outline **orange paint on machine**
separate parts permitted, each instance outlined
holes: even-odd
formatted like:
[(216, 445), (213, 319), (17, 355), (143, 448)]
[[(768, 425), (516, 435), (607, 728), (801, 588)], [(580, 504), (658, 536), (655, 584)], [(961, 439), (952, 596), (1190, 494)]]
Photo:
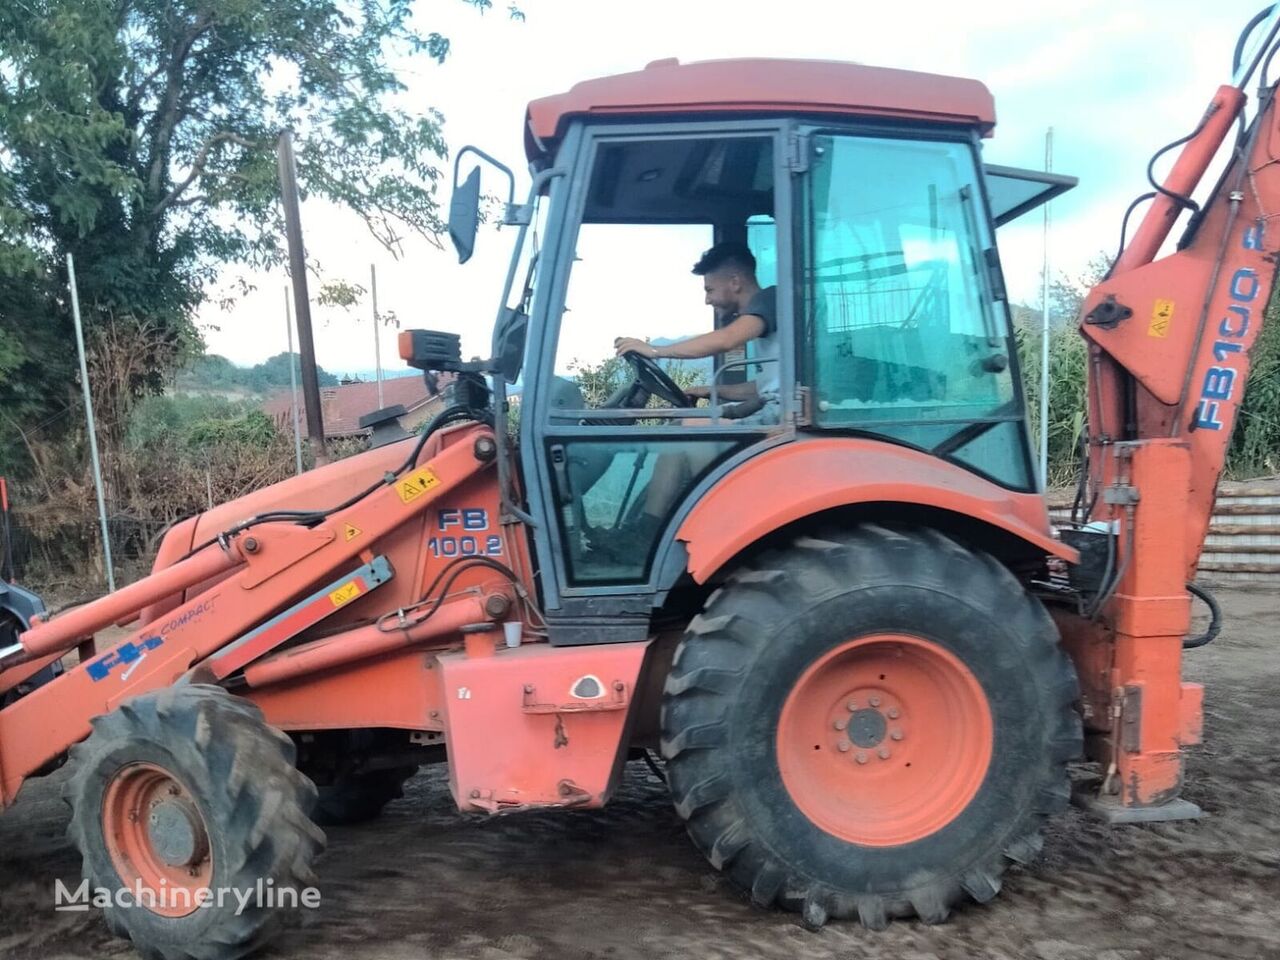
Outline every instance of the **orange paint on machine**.
[[(1181, 796), (1184, 748), (1202, 739), (1202, 687), (1182, 680), (1182, 653), (1213, 638), (1190, 637), (1193, 579), (1280, 247), (1266, 211), (1280, 207), (1274, 85), (1248, 105), (1252, 59), (1217, 93), (1107, 278), (1087, 298), (1079, 324), (1089, 348), (1087, 456), (1071, 520), (1052, 524), (1036, 469), (994, 229), (1075, 185), (1073, 178), (984, 164), (980, 146), (995, 130), (994, 100), (978, 81), (851, 64), (744, 60), (687, 64), (661, 60), (636, 73), (587, 81), (529, 104), (524, 132), (532, 182), (518, 203), (512, 170), (473, 146), (457, 152), (449, 230), (463, 261), (476, 243), (482, 170), (516, 236), (489, 358), (463, 360), (457, 334), (416, 329), (399, 334), (400, 356), (443, 392), (443, 408), (420, 434), (393, 439), (181, 521), (160, 544), (150, 576), (52, 617), (25, 591), (0, 595), (0, 807), (71, 757), (72, 834), (93, 886), (159, 888), (293, 882), (309, 875), (329, 824), (371, 819), (420, 765), (446, 760), (456, 806), (483, 815), (605, 805), (628, 758), (645, 755), (663, 774), (694, 844), (760, 905), (800, 911), (808, 926), (854, 918), (875, 929), (901, 914), (940, 922), (961, 899), (993, 899), (1006, 864), (1035, 857), (1044, 823), (1072, 799), (1071, 762), (1097, 763), (1098, 781), (1077, 785), (1077, 802), (1112, 823), (1194, 818), (1200, 811)], [(652, 231), (675, 224), (703, 230), (708, 247), (680, 278), (701, 332), (673, 342), (568, 308), (604, 257), (578, 258), (579, 235)], [(270, 916), (162, 905), (108, 912), (145, 955), (177, 959), (196, 941), (210, 958), (241, 956), (271, 936)], [(1219, 183), (1203, 196), (1175, 254), (1155, 256), (1241, 116), (1244, 131)], [(624, 374), (603, 385), (573, 366), (582, 321)], [(1254, 25), (1270, 51), (1280, 35), (1280, 8)], [(697, 363), (696, 383), (667, 361)]]

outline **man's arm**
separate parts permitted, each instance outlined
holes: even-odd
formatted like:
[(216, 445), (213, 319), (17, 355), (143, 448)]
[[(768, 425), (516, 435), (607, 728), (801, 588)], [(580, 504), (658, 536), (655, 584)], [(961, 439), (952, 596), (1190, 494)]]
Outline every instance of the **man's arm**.
[(663, 346), (656, 346), (635, 338), (621, 338), (615, 342), (616, 352), (619, 356), (633, 351), (650, 358), (685, 359), (698, 359), (729, 352), (766, 333), (766, 322), (756, 314), (742, 314), (725, 327)]

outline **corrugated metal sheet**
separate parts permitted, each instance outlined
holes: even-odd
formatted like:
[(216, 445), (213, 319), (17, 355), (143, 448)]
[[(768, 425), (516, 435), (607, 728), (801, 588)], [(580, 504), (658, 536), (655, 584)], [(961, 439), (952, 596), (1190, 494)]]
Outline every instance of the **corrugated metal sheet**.
[[(1200, 562), (1198, 579), (1211, 584), (1253, 584), (1275, 588), (1280, 587), (1280, 479), (1237, 483), (1225, 482), (1220, 484), (1213, 517)], [(1054, 491), (1048, 496), (1052, 520), (1064, 520), (1069, 516), (1070, 492)]]

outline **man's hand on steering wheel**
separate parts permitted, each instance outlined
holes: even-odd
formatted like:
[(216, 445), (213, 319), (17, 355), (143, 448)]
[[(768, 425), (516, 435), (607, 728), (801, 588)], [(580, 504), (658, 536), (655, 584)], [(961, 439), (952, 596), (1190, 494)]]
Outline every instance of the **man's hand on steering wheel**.
[(656, 347), (646, 341), (630, 337), (615, 338), (614, 344), (616, 355), (621, 356), (630, 352), (634, 352), (650, 359), (657, 359), (658, 351)]
[(678, 408), (693, 407), (694, 403), (656, 362), (657, 349), (647, 342), (629, 338), (621, 338), (614, 343), (618, 353), (629, 365), (632, 369), (635, 381), (650, 393)]

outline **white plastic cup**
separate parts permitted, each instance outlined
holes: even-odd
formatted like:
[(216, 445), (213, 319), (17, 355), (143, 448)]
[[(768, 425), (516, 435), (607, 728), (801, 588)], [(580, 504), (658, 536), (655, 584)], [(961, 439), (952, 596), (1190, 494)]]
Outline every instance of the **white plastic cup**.
[(503, 623), (503, 631), (505, 644), (507, 648), (516, 648), (520, 646), (522, 633), (522, 621), (509, 621)]

